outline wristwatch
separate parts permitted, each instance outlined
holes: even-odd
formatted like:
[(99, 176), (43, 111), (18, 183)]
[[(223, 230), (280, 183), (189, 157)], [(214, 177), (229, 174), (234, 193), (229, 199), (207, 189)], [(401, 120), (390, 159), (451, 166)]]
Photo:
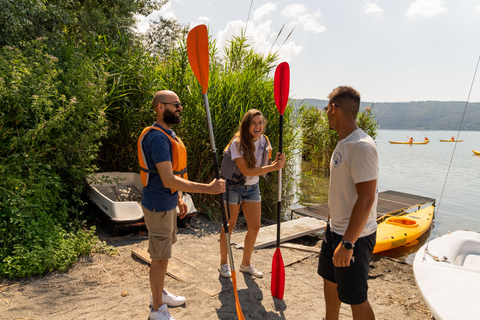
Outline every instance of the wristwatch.
[(348, 241), (342, 239), (341, 242), (342, 247), (343, 247), (348, 250), (353, 250), (355, 246), (352, 242)]

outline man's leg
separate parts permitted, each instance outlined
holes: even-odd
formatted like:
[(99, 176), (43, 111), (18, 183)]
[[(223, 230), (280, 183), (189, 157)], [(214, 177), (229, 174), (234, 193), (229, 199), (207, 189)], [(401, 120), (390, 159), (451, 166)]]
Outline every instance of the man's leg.
[(353, 319), (356, 320), (374, 320), (375, 316), (373, 311), (370, 305), (368, 300), (364, 301), (366, 302), (356, 305), (351, 305)]
[(341, 302), (338, 297), (337, 284), (323, 278), (324, 288), (324, 295), (326, 307), (326, 311), (325, 320), (339, 320), (339, 313)]
[(152, 259), (151, 263), (149, 277), (150, 275), (150, 285), (152, 294), (153, 302), (153, 310), (158, 310), (158, 308), (162, 306), (163, 303), (162, 298), (162, 294), (164, 286), (164, 282), (168, 264), (168, 260), (154, 260)]

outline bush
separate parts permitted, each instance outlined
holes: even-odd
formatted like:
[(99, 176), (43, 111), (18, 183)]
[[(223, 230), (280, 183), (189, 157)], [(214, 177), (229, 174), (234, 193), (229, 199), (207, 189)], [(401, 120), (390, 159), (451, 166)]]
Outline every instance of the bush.
[[(259, 109), (267, 120), (266, 134), (269, 138), (273, 148), (273, 157), (278, 150), (279, 128), (279, 114), (274, 101), (273, 74), (275, 70), (277, 59), (275, 54), (264, 56), (255, 52), (248, 44), (246, 37), (236, 37), (227, 45), (225, 57), (219, 59), (215, 43), (210, 42), (210, 56), (208, 98), (218, 157), (221, 165), (224, 149), (237, 130), (242, 117), (247, 110), (254, 108)], [(162, 87), (176, 92), (185, 107), (182, 113), (183, 120), (182, 124), (173, 128), (185, 143), (189, 154), (188, 161), (189, 179), (196, 181), (209, 182), (214, 176), (213, 162), (203, 97), (201, 88), (190, 67), (185, 42), (161, 65), (160, 72)], [(276, 216), (277, 190), (278, 172), (272, 172), (267, 181), (260, 179), (262, 192), (262, 212), (269, 218)], [(284, 149), (287, 159), (291, 159), (295, 148), (295, 122), (292, 105), (288, 105), (284, 113)], [(292, 176), (293, 162), (289, 160), (284, 170), (283, 197), (285, 204), (291, 201), (290, 192), (292, 181), (286, 177)], [(205, 204), (205, 208), (220, 208), (217, 197), (199, 194), (196, 198)], [(218, 217), (220, 211), (212, 211), (207, 214)]]
[[(311, 163), (315, 171), (322, 173), (328, 176), (330, 159), (338, 141), (338, 135), (335, 131), (330, 129), (327, 114), (318, 108), (311, 106), (301, 106), (302, 127), (302, 159)], [(357, 118), (357, 125), (374, 139), (376, 138), (378, 126), (372, 111), (372, 107), (368, 107), (363, 111), (358, 113)]]
[(10, 277), (26, 276), (48, 272), (57, 269), (64, 270), (73, 263), (78, 255), (84, 252), (79, 245), (86, 240), (79, 231), (81, 226), (80, 197), (83, 188), (81, 182), (84, 177), (95, 169), (91, 164), (98, 150), (99, 138), (105, 134), (105, 118), (102, 111), (105, 92), (105, 78), (89, 59), (78, 53), (73, 53), (62, 66), (58, 58), (51, 55), (41, 40), (26, 44), (23, 50), (4, 46), (0, 52), (0, 105), (4, 106), (0, 113), (0, 273)]

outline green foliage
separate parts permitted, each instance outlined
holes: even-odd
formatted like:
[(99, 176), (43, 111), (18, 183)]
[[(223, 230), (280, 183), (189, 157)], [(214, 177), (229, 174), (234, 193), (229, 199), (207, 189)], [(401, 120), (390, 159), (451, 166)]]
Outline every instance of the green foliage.
[(188, 34), (189, 27), (180, 25), (175, 19), (168, 19), (160, 17), (158, 21), (153, 21), (149, 28), (141, 38), (145, 48), (154, 56), (158, 56), (158, 58), (163, 60), (170, 55), (172, 51), (176, 48), (180, 40)]
[[(245, 37), (238, 37), (233, 39), (226, 49), (226, 53), (223, 59), (219, 59), (215, 43), (210, 43), (211, 50), (210, 54), (208, 98), (217, 154), (221, 163), (224, 149), (237, 130), (241, 119), (244, 113), (251, 108), (260, 109), (267, 120), (266, 134), (269, 138), (276, 154), (275, 148), (278, 144), (279, 132), (279, 114), (274, 102), (273, 89), (273, 73), (276, 66), (277, 56), (272, 54), (265, 57), (257, 53), (248, 45)], [(182, 116), (183, 120), (182, 124), (173, 128), (185, 143), (189, 154), (188, 160), (189, 180), (207, 182), (214, 178), (213, 162), (205, 110), (201, 88), (190, 67), (185, 43), (183, 42), (162, 64), (160, 71), (162, 88), (175, 91), (184, 105)], [(277, 172), (273, 172), (267, 181), (261, 180), (263, 211), (269, 217), (276, 215), (277, 187)], [(292, 106), (288, 106), (284, 114), (284, 150), (289, 160), (295, 149), (295, 120)], [(207, 195), (196, 195), (196, 199), (208, 204), (207, 207), (218, 207), (217, 198)], [(291, 183), (291, 179), (284, 179), (284, 195), (283, 199), (286, 203), (291, 200), (289, 193)], [(284, 170), (284, 177), (290, 176), (293, 169), (291, 162)], [(218, 217), (218, 213), (209, 213)], [(147, 108), (152, 109), (149, 104)]]
[[(84, 227), (81, 196), (84, 178), (93, 171), (139, 171), (136, 156), (136, 141), (142, 129), (154, 122), (155, 116), (150, 101), (157, 90), (168, 89), (176, 91), (185, 105), (182, 124), (174, 128), (186, 143), (189, 154), (189, 175), (192, 180), (208, 182), (213, 178), (212, 158), (201, 89), (190, 68), (185, 45), (185, 28), (172, 21), (163, 22), (170, 28), (167, 32), (157, 25), (155, 43), (165, 44), (165, 50), (154, 51), (146, 49), (144, 39), (131, 33), (135, 12), (146, 14), (161, 7), (167, 1), (145, 0), (84, 1), (76, 0), (0, 0), (0, 135), (0, 276), (20, 277), (67, 269), (79, 256), (93, 251), (112, 252), (94, 236), (95, 229), (87, 231)], [(234, 38), (224, 58), (219, 57), (213, 41), (211, 45), (210, 82), (209, 92), (210, 108), (220, 163), (222, 158), (222, 151), (236, 130), (242, 115), (250, 108), (261, 109), (269, 123), (266, 133), (275, 149), (278, 139), (278, 116), (273, 97), (273, 74), (277, 58), (274, 54), (264, 57), (252, 51), (244, 37)], [(289, 105), (284, 114), (284, 149), (288, 159), (294, 154), (296, 119)], [(277, 173), (273, 173), (268, 181), (262, 181), (262, 195), (264, 199), (264, 213), (275, 215)], [(218, 197), (200, 195), (200, 205), (212, 217), (219, 217)], [(290, 201), (291, 179), (284, 179), (283, 201)], [(290, 163), (284, 170), (284, 177), (291, 176), (293, 168)]]
[(168, 0), (112, 0), (108, 1), (98, 0), (0, 0), (0, 46), (7, 45), (18, 45), (42, 37), (47, 37), (52, 45), (58, 46), (64, 43), (67, 38), (80, 43), (91, 33), (105, 35), (114, 38), (120, 33), (125, 34), (131, 33), (130, 28), (135, 24), (135, 13), (147, 15), (154, 10), (159, 10)]
[[(330, 129), (327, 114), (320, 109), (310, 105), (302, 105), (300, 111), (302, 122), (302, 159), (311, 162), (314, 170), (329, 175), (329, 165), (332, 154), (338, 141), (338, 135), (335, 131)], [(363, 130), (375, 140), (377, 133), (378, 125), (372, 112), (372, 108), (368, 107), (363, 111), (359, 112), (357, 116), (357, 126)]]
[(105, 133), (105, 117), (102, 110), (105, 97), (105, 78), (91, 60), (77, 52), (71, 55), (68, 60), (61, 63), (57, 57), (52, 56), (41, 42), (25, 43), (23, 50), (5, 46), (0, 51), (0, 103), (3, 107), (0, 112), (0, 274), (11, 277), (25, 276), (44, 273), (57, 269), (64, 270), (75, 261), (77, 256), (83, 253), (82, 244), (89, 245), (78, 231), (81, 224), (79, 213), (82, 178), (95, 169), (91, 164), (98, 151), (99, 140)]
[(123, 35), (113, 41), (109, 37), (95, 36), (91, 37), (88, 44), (88, 49), (96, 59), (96, 64), (101, 65), (108, 75), (106, 84), (109, 89), (106, 99), (104, 111), (108, 122), (108, 131), (106, 136), (101, 139), (102, 144), (97, 160), (97, 164), (101, 171), (135, 171), (138, 167), (138, 161), (136, 157), (136, 143), (139, 135), (144, 127), (152, 124), (155, 119), (153, 109), (149, 107), (154, 93), (160, 86), (160, 78), (158, 60), (152, 56), (130, 35)]

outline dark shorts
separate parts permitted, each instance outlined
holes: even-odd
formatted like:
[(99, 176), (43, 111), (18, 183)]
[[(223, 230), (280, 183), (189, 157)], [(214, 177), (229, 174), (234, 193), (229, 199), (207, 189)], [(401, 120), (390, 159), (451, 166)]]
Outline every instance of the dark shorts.
[(376, 232), (368, 236), (362, 237), (356, 241), (352, 260), (349, 267), (335, 267), (332, 260), (334, 252), (341, 241), (342, 236), (332, 232), (328, 224), (325, 232), (320, 253), (317, 273), (325, 279), (337, 284), (338, 297), (341, 302), (351, 305), (361, 304), (367, 300), (368, 283), (367, 285), (369, 267), (372, 256), (373, 249), (376, 243)]

